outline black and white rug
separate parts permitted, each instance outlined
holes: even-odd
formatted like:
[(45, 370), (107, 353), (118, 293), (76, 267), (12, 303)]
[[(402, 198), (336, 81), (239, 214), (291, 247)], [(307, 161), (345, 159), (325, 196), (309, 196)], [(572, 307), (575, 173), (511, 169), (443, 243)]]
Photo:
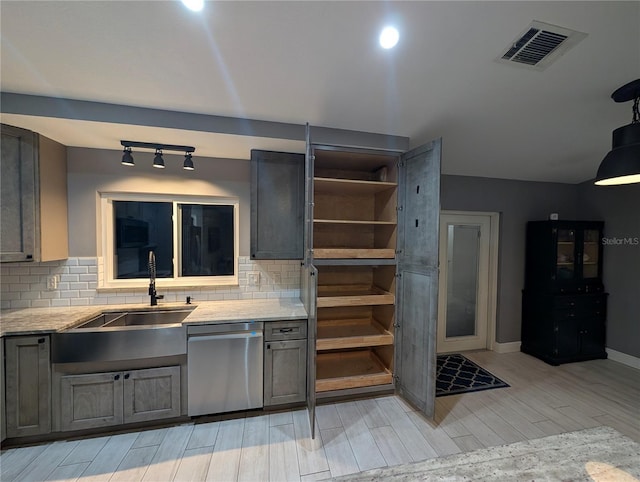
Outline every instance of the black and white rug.
[(497, 377), (460, 354), (437, 355), (436, 396), (444, 396), (476, 391), (498, 388), (508, 387), (509, 385)]

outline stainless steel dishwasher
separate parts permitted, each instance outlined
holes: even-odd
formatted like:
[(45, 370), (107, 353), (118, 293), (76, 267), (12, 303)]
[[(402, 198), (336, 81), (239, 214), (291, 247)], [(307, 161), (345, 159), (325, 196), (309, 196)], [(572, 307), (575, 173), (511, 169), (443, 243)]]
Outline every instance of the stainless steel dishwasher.
[(188, 379), (188, 415), (193, 416), (259, 408), (263, 406), (263, 322), (242, 322), (225, 324), (193, 325), (187, 327), (188, 341), (187, 345)]

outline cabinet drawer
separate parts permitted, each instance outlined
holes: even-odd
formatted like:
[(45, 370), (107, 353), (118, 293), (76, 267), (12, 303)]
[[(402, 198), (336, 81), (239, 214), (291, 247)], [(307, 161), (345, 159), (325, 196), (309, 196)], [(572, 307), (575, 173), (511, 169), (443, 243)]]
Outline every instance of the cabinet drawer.
[(556, 296), (553, 300), (553, 305), (554, 309), (568, 309), (577, 310), (578, 312), (582, 312), (586, 311), (591, 312), (600, 308), (603, 309), (606, 305), (606, 295), (583, 295), (581, 296)]
[(270, 322), (265, 323), (265, 341), (271, 341), (287, 340), (298, 339), (305, 339), (307, 336), (307, 324), (306, 320), (301, 320), (297, 321)]

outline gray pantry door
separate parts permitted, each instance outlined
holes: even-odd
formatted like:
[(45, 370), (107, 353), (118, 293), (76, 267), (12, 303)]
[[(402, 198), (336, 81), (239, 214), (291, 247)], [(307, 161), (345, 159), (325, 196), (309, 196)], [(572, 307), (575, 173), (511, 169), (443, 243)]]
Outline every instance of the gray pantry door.
[(396, 387), (399, 394), (417, 407), (426, 415), (433, 418), (435, 409), (436, 341), (438, 297), (438, 259), (440, 196), (440, 172), (441, 138), (401, 155), (399, 167), (397, 266), (396, 296), (397, 300), (395, 374)]
[(301, 297), (308, 316), (307, 334), (308, 338), (307, 361), (307, 405), (309, 417), (311, 438), (315, 438), (316, 374), (317, 299), (317, 269), (313, 264), (313, 232), (314, 206), (313, 202), (314, 190), (314, 154), (311, 142), (310, 127), (307, 122), (305, 136), (306, 143), (305, 160), (305, 207), (304, 246), (304, 260), (301, 272)]

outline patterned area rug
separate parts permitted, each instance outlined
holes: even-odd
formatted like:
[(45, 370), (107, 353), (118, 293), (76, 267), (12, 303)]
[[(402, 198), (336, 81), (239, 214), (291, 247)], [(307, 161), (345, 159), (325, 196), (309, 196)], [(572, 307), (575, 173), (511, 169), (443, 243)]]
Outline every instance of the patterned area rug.
[(437, 355), (436, 397), (490, 389), (508, 387), (509, 385), (486, 370), (480, 367), (462, 355), (459, 354)]

